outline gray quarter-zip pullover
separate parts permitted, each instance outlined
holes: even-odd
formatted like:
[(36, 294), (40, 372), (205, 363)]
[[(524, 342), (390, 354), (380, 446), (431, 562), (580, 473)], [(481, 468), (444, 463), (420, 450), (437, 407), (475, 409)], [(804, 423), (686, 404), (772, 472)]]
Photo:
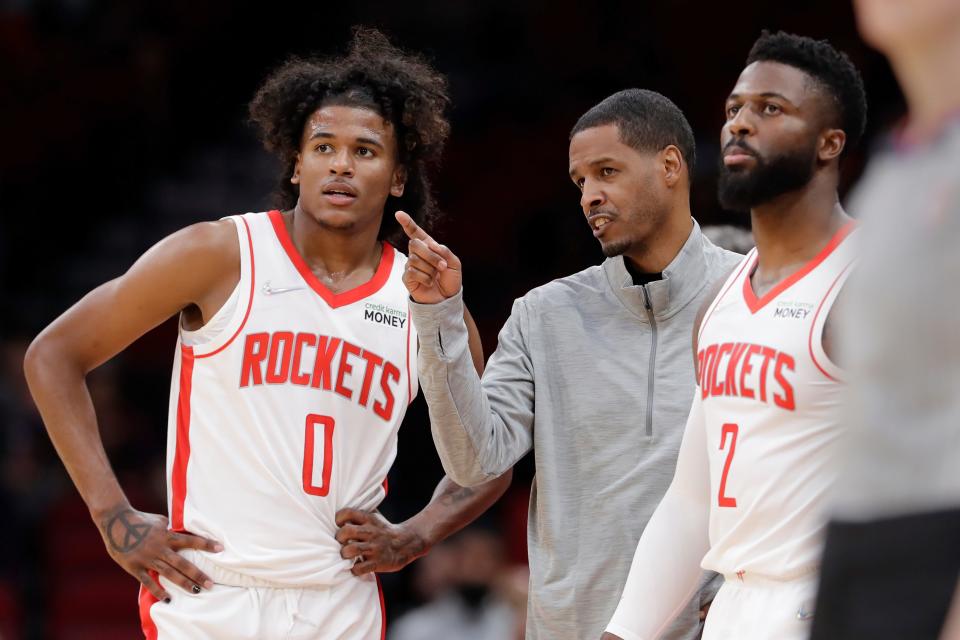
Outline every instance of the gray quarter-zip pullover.
[[(710, 244), (695, 221), (688, 240), (657, 281), (635, 287), (621, 256), (532, 290), (515, 303), (480, 382), (468, 352), (461, 293), (433, 306), (411, 303), (411, 316), (420, 338), (419, 363), (420, 383), (429, 406), (434, 440), (447, 474), (461, 485), (474, 485), (504, 473), (532, 448), (536, 471), (529, 508), (528, 545), (531, 576), (526, 638), (533, 640), (598, 640), (617, 605), (639, 537), (672, 478), (684, 426), (695, 388), (691, 340), (694, 317), (711, 284), (726, 274), (743, 257)], [(698, 608), (714, 591), (708, 588), (690, 603), (666, 638), (699, 638)]]

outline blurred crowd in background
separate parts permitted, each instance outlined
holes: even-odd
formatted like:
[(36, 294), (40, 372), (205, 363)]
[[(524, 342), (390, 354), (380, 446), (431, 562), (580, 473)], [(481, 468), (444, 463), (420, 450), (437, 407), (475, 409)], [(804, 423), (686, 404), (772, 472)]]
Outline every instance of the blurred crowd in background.
[[(246, 104), (267, 71), (290, 55), (341, 52), (353, 24), (379, 26), (405, 48), (423, 52), (449, 77), (453, 99), (451, 140), (435, 183), (445, 216), (436, 233), (463, 258), (466, 297), (490, 354), (513, 299), (534, 286), (600, 262), (601, 254), (580, 213), (577, 192), (567, 177), (567, 132), (581, 113), (613, 91), (634, 86), (662, 91), (685, 111), (697, 136), (698, 163), (691, 206), (701, 225), (729, 225), (712, 231), (716, 240), (744, 251), (746, 217), (720, 211), (715, 198), (715, 176), (723, 102), (761, 28), (782, 29), (829, 40), (850, 55), (864, 75), (871, 103), (867, 143), (846, 160), (843, 191), (859, 176), (871, 142), (902, 113), (901, 101), (886, 62), (859, 40), (848, 3), (824, 0), (796, 3), (743, 2), (733, 6), (693, 1), (584, 4), (569, 1), (464, 3), (443, 1), (326, 3), (126, 2), (13, 0), (0, 5), (0, 140), (0, 306), (0, 509), (7, 519), (0, 531), (0, 638), (104, 639), (137, 637), (136, 582), (114, 564), (51, 446), (27, 391), (21, 368), (25, 347), (39, 330), (91, 288), (123, 272), (142, 251), (170, 232), (197, 221), (270, 208), (278, 167), (260, 147), (246, 121)], [(526, 515), (532, 464), (519, 464), (511, 490), (482, 520), (398, 574), (382, 575), (391, 634), (397, 640), (521, 638), (526, 597)], [(166, 415), (176, 326), (172, 318), (89, 377), (107, 452), (131, 501), (138, 509), (163, 513)], [(404, 520), (425, 505), (442, 473), (430, 436), (426, 408), (419, 398), (408, 412), (382, 513), (392, 521)]]

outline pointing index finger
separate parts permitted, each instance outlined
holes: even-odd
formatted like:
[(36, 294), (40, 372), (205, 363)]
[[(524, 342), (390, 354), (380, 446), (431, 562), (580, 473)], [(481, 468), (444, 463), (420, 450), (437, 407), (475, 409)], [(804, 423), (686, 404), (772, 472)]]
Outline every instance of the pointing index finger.
[(419, 239), (425, 241), (432, 240), (428, 234), (420, 228), (414, 220), (406, 212), (398, 211), (394, 214), (396, 219), (403, 229), (407, 236), (411, 239)]

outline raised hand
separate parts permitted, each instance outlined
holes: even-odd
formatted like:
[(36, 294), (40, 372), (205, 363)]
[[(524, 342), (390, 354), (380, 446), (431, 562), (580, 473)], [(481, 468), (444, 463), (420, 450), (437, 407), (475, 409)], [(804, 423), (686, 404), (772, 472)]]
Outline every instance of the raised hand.
[(423, 537), (409, 527), (392, 524), (376, 511), (370, 512), (353, 509), (341, 509), (335, 516), (336, 523), (339, 528), (335, 537), (341, 545), (341, 555), (344, 559), (353, 560), (352, 573), (357, 576), (372, 572), (390, 572), (397, 571), (427, 552), (428, 546)]
[(137, 511), (125, 504), (101, 518), (99, 524), (109, 554), (121, 567), (142, 583), (145, 588), (159, 600), (170, 602), (170, 595), (150, 573), (154, 571), (189, 592), (199, 593), (202, 588), (209, 589), (213, 587), (213, 581), (195, 566), (176, 552), (188, 548), (220, 553), (224, 548), (218, 542), (195, 535), (178, 533), (169, 530), (167, 517)]
[(440, 302), (454, 295), (460, 290), (462, 283), (461, 263), (458, 257), (447, 247), (438, 243), (417, 225), (415, 221), (405, 212), (399, 211), (394, 215), (409, 239), (409, 258), (402, 279), (415, 302), (429, 304)]

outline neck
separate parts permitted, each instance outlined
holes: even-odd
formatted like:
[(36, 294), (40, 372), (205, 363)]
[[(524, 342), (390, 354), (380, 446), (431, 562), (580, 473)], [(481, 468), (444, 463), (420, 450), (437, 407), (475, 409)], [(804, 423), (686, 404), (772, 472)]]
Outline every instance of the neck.
[(340, 230), (322, 225), (311, 216), (302, 210), (299, 202), (289, 216), (283, 216), (294, 245), (312, 271), (334, 280), (339, 279), (361, 269), (377, 267), (381, 253), (380, 244), (377, 240), (380, 225), (373, 225), (360, 229)]
[(693, 223), (688, 202), (670, 212), (663, 224), (648, 237), (640, 246), (625, 253), (624, 257), (638, 273), (660, 273), (668, 266), (679, 253), (689, 237), (693, 227)]
[(889, 59), (904, 93), (909, 108), (910, 118), (907, 135), (921, 137), (938, 128), (950, 113), (960, 108), (960, 83), (944, 80), (955, 77), (960, 65), (960, 34), (956, 28), (950, 33), (938, 38), (928, 38), (924, 41), (910, 43), (890, 53)]
[(840, 205), (837, 194), (837, 177), (835, 171), (818, 171), (810, 183), (800, 190), (784, 194), (751, 210), (752, 229), (757, 248), (759, 262), (758, 269), (769, 274), (775, 274), (782, 268), (805, 262), (816, 256), (834, 234), (849, 219)]

